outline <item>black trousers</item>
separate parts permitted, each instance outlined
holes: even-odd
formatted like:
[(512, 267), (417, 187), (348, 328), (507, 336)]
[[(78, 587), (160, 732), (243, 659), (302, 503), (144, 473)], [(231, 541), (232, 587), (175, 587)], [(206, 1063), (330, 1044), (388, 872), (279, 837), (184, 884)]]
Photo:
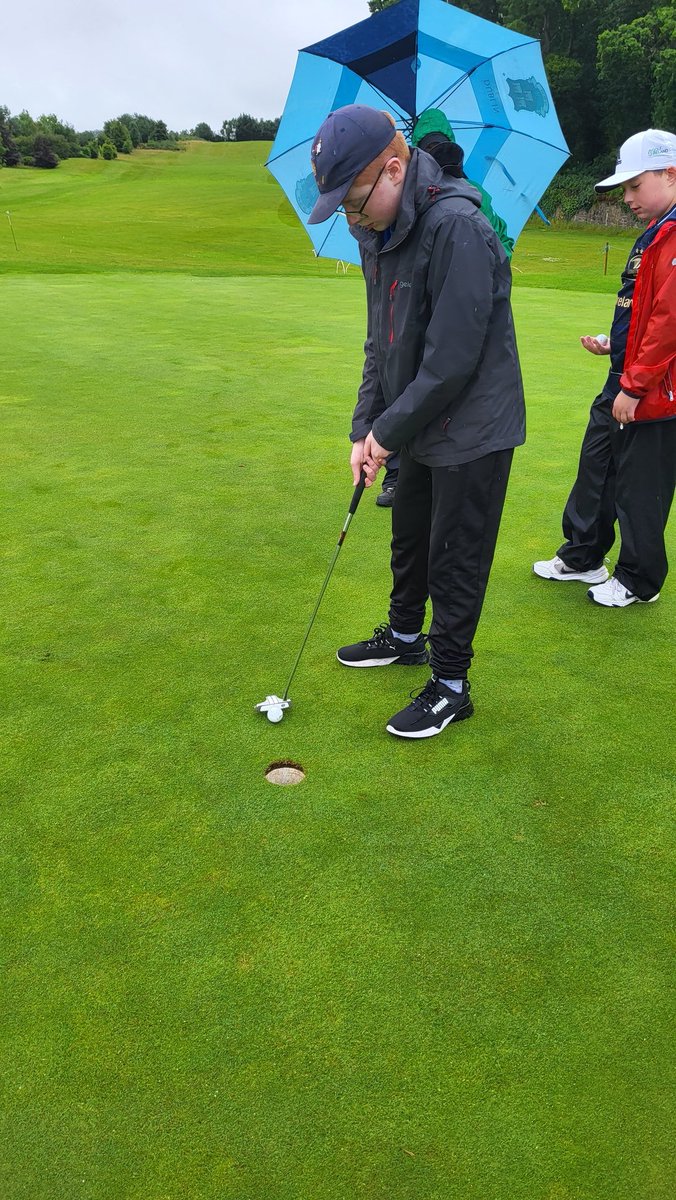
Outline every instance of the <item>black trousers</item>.
[(398, 478), (398, 474), (400, 462), (400, 453), (398, 452), (389, 457), (386, 463), (385, 470), (385, 474), (383, 480), (383, 487), (396, 485)]
[(513, 454), (512, 449), (495, 452), (458, 467), (426, 467), (412, 459), (403, 449), (392, 514), (392, 564), (393, 582), (389, 618), (392, 629), (402, 633), (416, 633), (422, 629), (426, 603), (431, 598), (433, 617), (430, 630), (432, 672), (443, 678), (465, 679), (473, 656), (472, 641), (478, 624), (496, 544)]
[(676, 479), (676, 420), (631, 423), (621, 429), (611, 414), (614, 395), (605, 391), (594, 401), (582, 445), (577, 477), (564, 511), (562, 524), (565, 541), (557, 553), (568, 567), (582, 571), (599, 567), (615, 541), (615, 522), (620, 526), (621, 546), (614, 574), (621, 583), (641, 599), (648, 600), (662, 589), (668, 570), (664, 534), (673, 498)]

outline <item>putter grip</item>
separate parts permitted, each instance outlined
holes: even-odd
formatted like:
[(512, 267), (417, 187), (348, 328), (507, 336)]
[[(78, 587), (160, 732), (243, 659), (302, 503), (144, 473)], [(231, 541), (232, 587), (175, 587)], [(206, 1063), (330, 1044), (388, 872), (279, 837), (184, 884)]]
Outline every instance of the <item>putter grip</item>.
[(359, 481), (355, 487), (349, 510), (350, 515), (355, 514), (365, 488), (366, 476), (363, 470), (361, 471)]

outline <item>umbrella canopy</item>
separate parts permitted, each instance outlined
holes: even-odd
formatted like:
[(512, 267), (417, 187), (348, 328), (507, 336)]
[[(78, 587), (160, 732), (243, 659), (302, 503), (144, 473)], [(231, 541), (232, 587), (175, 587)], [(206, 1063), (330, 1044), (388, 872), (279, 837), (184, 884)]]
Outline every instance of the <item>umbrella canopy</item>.
[(284, 190), (311, 239), (317, 255), (359, 263), (358, 245), (349, 233), (346, 218), (338, 213), (320, 225), (307, 226), (307, 218), (319, 193), (310, 168), (310, 150), (315, 133), (331, 110), (356, 102), (389, 111), (408, 138), (416, 122), (430, 108), (444, 112), (465, 155), (464, 169), (469, 179), (483, 186), (513, 240), (517, 237), (569, 152), (559, 124), (545, 74), (539, 41), (477, 17), (440, 0), (401, 0), (396, 4), (300, 52), (290, 91), (267, 165)]

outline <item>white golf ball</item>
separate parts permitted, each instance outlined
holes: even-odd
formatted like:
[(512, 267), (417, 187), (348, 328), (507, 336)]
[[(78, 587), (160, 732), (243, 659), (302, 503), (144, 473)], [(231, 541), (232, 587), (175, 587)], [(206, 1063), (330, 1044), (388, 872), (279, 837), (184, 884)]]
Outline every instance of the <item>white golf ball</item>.
[(270, 722), (274, 723), (278, 723), (282, 720), (283, 714), (283, 710), (281, 706), (275, 706), (267, 710), (267, 717)]
[(596, 336), (596, 341), (605, 346), (609, 343), (609, 339), (607, 335), (602, 333)]

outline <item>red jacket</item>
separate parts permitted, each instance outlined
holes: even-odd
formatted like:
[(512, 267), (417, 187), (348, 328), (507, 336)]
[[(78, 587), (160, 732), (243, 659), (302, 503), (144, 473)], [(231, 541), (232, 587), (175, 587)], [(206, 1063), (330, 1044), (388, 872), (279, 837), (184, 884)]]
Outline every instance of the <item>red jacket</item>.
[(620, 382), (623, 391), (640, 400), (635, 412), (635, 422), (676, 416), (676, 400), (674, 392), (676, 385), (676, 221), (669, 220), (644, 251), (636, 280), (622, 376)]

